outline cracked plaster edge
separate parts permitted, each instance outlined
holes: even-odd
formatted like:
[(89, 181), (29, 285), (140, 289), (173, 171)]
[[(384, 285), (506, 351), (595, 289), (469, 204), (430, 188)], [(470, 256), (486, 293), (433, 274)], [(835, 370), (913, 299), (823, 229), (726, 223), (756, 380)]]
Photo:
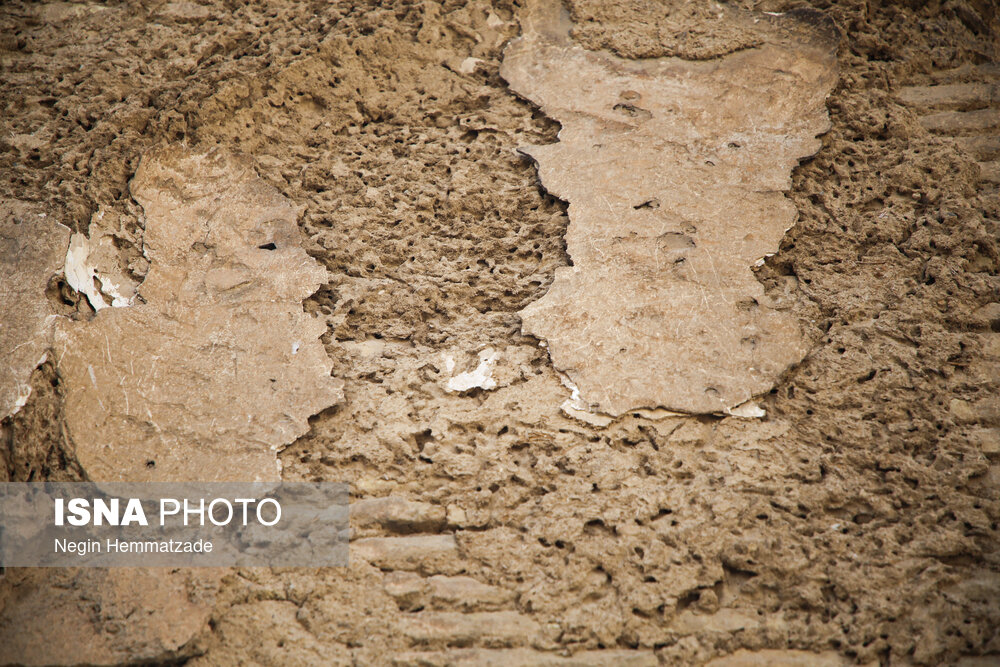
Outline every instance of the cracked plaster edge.
[[(668, 418), (693, 417), (706, 414), (675, 411), (661, 406), (653, 407), (639, 407), (628, 410), (617, 416), (594, 409), (583, 399), (577, 386), (565, 372), (555, 369), (560, 381), (570, 392), (570, 396), (560, 406), (561, 411), (570, 417), (597, 427), (603, 428), (628, 415), (637, 415), (647, 419), (660, 420)], [(755, 400), (751, 399), (731, 408), (726, 408), (719, 412), (707, 414), (744, 419), (760, 419), (766, 417), (766, 412)]]
[[(65, 259), (64, 274), (68, 284), (79, 293), (85, 295), (95, 312), (107, 307), (127, 307), (133, 305), (135, 297), (127, 298), (120, 293), (120, 286), (111, 281), (109, 277), (100, 273), (88, 260), (91, 253), (92, 240), (82, 233), (75, 233), (71, 236)], [(102, 284), (99, 290), (94, 282), (95, 277)], [(104, 297), (106, 295), (112, 299), (109, 305)]]

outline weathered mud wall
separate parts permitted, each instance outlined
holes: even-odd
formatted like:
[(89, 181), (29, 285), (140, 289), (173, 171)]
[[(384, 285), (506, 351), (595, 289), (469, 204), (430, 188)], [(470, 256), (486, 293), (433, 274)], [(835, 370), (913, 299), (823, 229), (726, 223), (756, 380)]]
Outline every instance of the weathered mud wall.
[[(933, 84), (943, 71), (998, 60), (996, 15), (988, 3), (817, 3), (841, 30), (839, 80), (827, 105), (832, 125), (816, 155), (793, 171), (789, 194), (800, 218), (757, 274), (767, 296), (795, 317), (811, 347), (764, 399), (765, 420), (623, 416), (601, 429), (567, 417), (558, 408), (568, 392), (537, 340), (522, 335), (518, 312), (545, 295), (558, 267), (567, 266), (565, 205), (540, 191), (534, 165), (516, 154), (517, 146), (555, 144), (557, 125), (509, 90), (498, 73), (504, 43), (520, 33), (517, 5), (318, 5), (280, 2), (255, 5), (4, 6), (0, 195), (45, 206), (49, 216), (83, 233), (100, 206), (139, 238), (141, 211), (127, 187), (146, 148), (171, 141), (248, 153), (258, 173), (297, 206), (306, 248), (332, 275), (305, 307), (328, 323), (323, 343), (344, 388), (344, 403), (311, 419), (309, 432), (281, 453), (284, 479), (348, 480), (354, 486), (356, 547), (348, 570), (236, 571), (225, 577), (201, 627), (158, 643), (165, 626), (128, 621), (144, 603), (93, 606), (116, 586), (62, 574), (7, 572), (0, 587), (0, 637), (53, 635), (24, 602), (38, 586), (60, 586), (87, 610), (97, 662), (194, 657), (189, 664), (291, 663), (434, 664), (671, 664), (733, 659), (938, 664), (1000, 652), (998, 442), (998, 203), (973, 155), (948, 137), (931, 134), (897, 95), (904, 86)], [(713, 58), (757, 43), (752, 17), (650, 4), (640, 17), (618, 3), (570, 3), (579, 44), (627, 57)], [(65, 388), (36, 372), (34, 397), (4, 426), (7, 451), (57, 454), (8, 459), (8, 476), (61, 469), (56, 438)], [(494, 388), (451, 382), (482, 365), (485, 351)], [(58, 288), (54, 308), (90, 315), (71, 292)], [(138, 249), (124, 244), (119, 262), (142, 270)]]

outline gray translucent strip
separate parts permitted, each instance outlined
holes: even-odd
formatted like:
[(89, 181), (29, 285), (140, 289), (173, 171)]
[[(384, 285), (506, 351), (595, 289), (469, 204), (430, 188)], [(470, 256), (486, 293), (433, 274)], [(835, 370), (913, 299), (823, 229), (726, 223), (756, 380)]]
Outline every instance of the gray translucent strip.
[[(230, 483), (0, 483), (0, 567), (299, 566), (347, 566), (349, 532), (348, 485), (344, 483)], [(61, 500), (63, 525), (57, 525), (57, 506)], [(96, 525), (95, 513), (100, 513), (100, 525)]]

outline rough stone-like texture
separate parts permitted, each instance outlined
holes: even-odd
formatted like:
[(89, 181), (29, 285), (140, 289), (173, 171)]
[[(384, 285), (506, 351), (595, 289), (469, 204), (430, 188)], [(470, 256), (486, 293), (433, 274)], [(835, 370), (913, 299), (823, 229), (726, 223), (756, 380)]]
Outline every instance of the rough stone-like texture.
[(51, 341), (52, 325), (55, 318), (46, 296), (48, 281), (62, 269), (71, 230), (48, 217), (43, 211), (19, 201), (0, 200), (0, 312), (2, 316), (0, 327), (0, 419), (5, 419), (24, 405), (31, 393), (31, 374), (45, 360)]
[(101, 308), (90, 322), (64, 321), (56, 336), (57, 364), (66, 387), (65, 414), (78, 459), (91, 478), (103, 481), (178, 480), (223, 481), (279, 480), (277, 451), (307, 431), (307, 417), (342, 400), (341, 382), (330, 376), (331, 363), (318, 339), (324, 330), (323, 323), (303, 311), (301, 302), (326, 281), (326, 271), (300, 248), (295, 206), (255, 175), (251, 167), (219, 150), (196, 154), (183, 149), (163, 149), (146, 155), (129, 187), (145, 212), (144, 252), (151, 266), (138, 291), (143, 303), (121, 308)]
[(75, 457), (73, 446), (66, 433), (60, 382), (54, 365), (51, 359), (31, 373), (30, 384), (32, 399), (28, 401), (24, 408), (0, 423), (0, 481), (80, 481), (86, 478)]
[(447, 645), (467, 646), (477, 644), (492, 648), (531, 645), (539, 641), (541, 630), (534, 619), (512, 611), (459, 613), (453, 612), (420, 611), (409, 616), (401, 624), (400, 628), (403, 635), (418, 645), (436, 646)]
[(759, 25), (760, 16), (746, 10), (754, 4), (751, 0), (739, 0), (722, 3), (681, 0), (670, 2), (625, 1), (612, 3), (599, 0), (569, 0), (566, 4), (573, 20), (572, 35), (583, 47), (592, 50), (614, 48), (622, 56), (633, 59), (677, 56), (692, 60), (713, 58), (758, 45), (767, 38), (766, 25)]
[(562, 125), (557, 144), (522, 149), (538, 161), (542, 186), (570, 203), (567, 239), (572, 266), (556, 270), (556, 280), (544, 298), (521, 311), (525, 331), (546, 340), (555, 366), (566, 373), (593, 409), (618, 416), (631, 409), (661, 407), (695, 413), (723, 413), (771, 389), (777, 377), (807, 352), (795, 315), (776, 308), (752, 272), (753, 265), (776, 251), (782, 236), (794, 223), (797, 211), (783, 193), (790, 187), (791, 168), (821, 146), (816, 136), (830, 127), (824, 102), (836, 78), (835, 43), (821, 22), (811, 41), (779, 40), (704, 64), (672, 59), (631, 61), (571, 44), (554, 3), (541, 3), (541, 9), (525, 26), (525, 34), (507, 48), (501, 73), (514, 89)]
[(437, 530), (444, 526), (446, 515), (444, 508), (427, 503), (410, 501), (396, 497), (384, 497), (360, 500), (351, 504), (350, 513), (353, 532), (355, 536), (374, 530), (383, 529), (396, 532), (408, 533)]
[[(417, 597), (396, 596), (399, 571), (354, 558), (347, 570), (241, 570), (226, 579), (188, 665), (447, 664), (558, 665), (699, 664), (743, 650), (834, 652), (857, 664), (950, 664), (967, 655), (987, 657), (966, 664), (997, 662), (1000, 461), (981, 449), (993, 426), (974, 423), (983, 397), (998, 394), (996, 333), (985, 304), (998, 303), (997, 202), (981, 183), (972, 155), (950, 139), (930, 135), (895, 95), (904, 85), (976, 82), (978, 62), (1000, 60), (992, 2), (809, 2), (829, 12), (845, 35), (838, 56), (842, 76), (828, 103), (833, 126), (816, 156), (794, 170), (790, 194), (800, 215), (778, 253), (757, 270), (767, 295), (789, 303), (814, 348), (762, 401), (769, 415), (759, 423), (707, 417), (653, 420), (630, 413), (596, 429), (559, 413), (566, 391), (537, 341), (521, 335), (517, 312), (546, 293), (556, 267), (566, 265), (564, 206), (537, 188), (535, 167), (515, 154), (517, 145), (554, 143), (557, 126), (511, 93), (497, 73), (503, 42), (518, 35), (518, 7), (501, 2), (248, 2), (233, 6), (205, 0), (212, 17), (194, 21), (162, 5), (2, 5), (3, 51), (0, 188), (6, 195), (85, 215), (52, 215), (83, 232), (100, 206), (135, 222), (127, 186), (142, 150), (160, 140), (220, 145), (253, 155), (258, 174), (299, 205), (307, 250), (331, 270), (331, 282), (305, 303), (329, 322), (326, 347), (345, 386), (345, 403), (310, 420), (310, 432), (281, 453), (285, 479), (349, 480), (358, 499), (393, 496), (446, 509), (445, 525), (427, 530), (456, 539), (439, 572), (408, 570)], [(432, 611), (514, 611), (535, 620), (559, 648), (418, 647), (399, 630), (422, 602)], [(45, 378), (11, 424), (15, 442), (26, 448), (51, 433), (42, 423), (58, 415), (59, 389)], [(485, 348), (504, 352), (491, 371), (497, 388), (447, 392), (453, 375), (475, 369)], [(600, 24), (610, 47), (626, 58), (640, 37), (613, 22), (621, 2), (606, 2)], [(462, 606), (434, 595), (436, 576), (467, 577), (504, 593), (491, 598), (469, 583)], [(689, 625), (691, 617), (734, 619), (736, 613), (762, 620), (730, 633)], [(364, 537), (413, 537), (390, 529), (367, 523)], [(969, 404), (960, 421), (949, 409), (953, 398)], [(759, 9), (782, 12), (792, 4), (766, 0)], [(455, 358), (454, 374), (444, 370), (445, 353)], [(707, 16), (691, 24), (708, 32)]]
[(381, 537), (363, 538), (351, 542), (351, 557), (357, 557), (381, 568), (392, 570), (453, 573), (459, 570), (457, 543), (452, 535), (419, 535), (402, 537)]
[(442, 610), (491, 611), (509, 606), (515, 596), (509, 591), (498, 587), (485, 584), (471, 577), (436, 575), (426, 578), (412, 572), (395, 570), (386, 575), (384, 589), (402, 610), (415, 611), (422, 609)]
[(899, 89), (899, 98), (919, 115), (921, 125), (931, 132), (950, 139), (978, 161), (980, 183), (987, 188), (1000, 185), (1000, 92), (1000, 68), (987, 65), (971, 68), (937, 71), (931, 74), (932, 85), (914, 85)]

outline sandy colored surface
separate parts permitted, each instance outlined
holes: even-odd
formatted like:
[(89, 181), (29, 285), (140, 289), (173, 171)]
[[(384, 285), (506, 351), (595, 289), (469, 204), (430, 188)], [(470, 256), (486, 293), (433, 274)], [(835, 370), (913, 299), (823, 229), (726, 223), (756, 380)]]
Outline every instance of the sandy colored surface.
[(48, 357), (55, 317), (50, 311), (46, 294), (49, 277), (62, 270), (71, 234), (66, 227), (47, 219), (43, 213), (22, 202), (3, 200), (0, 205), (0, 308), (4, 314), (3, 325), (0, 329), (0, 346), (4, 361), (0, 369), (0, 413), (4, 419), (20, 410), (28, 400), (31, 392), (30, 379), (33, 371)]
[(318, 338), (326, 331), (321, 321), (303, 311), (301, 302), (327, 281), (326, 270), (300, 248), (296, 208), (247, 166), (219, 149), (202, 154), (180, 149), (147, 152), (129, 190), (145, 211), (142, 247), (150, 268), (138, 287), (137, 303), (101, 307), (88, 322), (60, 318), (54, 347), (65, 392), (66, 424), (79, 461), (90, 479), (101, 481), (273, 481), (281, 478), (277, 452), (308, 431), (308, 417), (342, 400), (342, 382), (329, 376), (332, 365)]
[[(280, 453), (284, 480), (347, 480), (359, 508), (350, 569), (234, 570), (196, 596), (182, 570), (162, 582), (178, 609), (196, 607), (192, 624), (173, 629), (152, 594), (105, 605), (121, 584), (69, 572), (7, 571), (0, 582), (0, 662), (186, 661), (189, 665), (288, 664), (506, 665), (729, 664), (945, 664), (1000, 656), (1000, 341), (1000, 205), (989, 167), (996, 130), (976, 117), (934, 116), (996, 109), (993, 97), (969, 90), (914, 92), (913, 87), (996, 82), (998, 18), (991, 3), (964, 0), (947, 3), (813, 3), (837, 25), (839, 77), (826, 104), (830, 125), (814, 155), (792, 170), (787, 194), (798, 220), (755, 274), (766, 298), (797, 324), (808, 351), (762, 397), (766, 418), (636, 416), (629, 411), (600, 427), (569, 417), (559, 408), (570, 395), (545, 348), (523, 333), (519, 312), (543, 298), (569, 261), (567, 205), (541, 189), (535, 165), (515, 149), (556, 144), (559, 124), (510, 89), (499, 73), (505, 45), (521, 33), (521, 8), (507, 3), (361, 5), (278, 2), (234, 7), (208, 3), (5, 5), (0, 11), (0, 197), (27, 202), (77, 233), (89, 233), (96, 216), (122, 241), (99, 259), (137, 285), (148, 275), (141, 244), (150, 212), (130, 188), (144, 154), (168, 146), (243, 154), (255, 174), (295, 207), (302, 247), (330, 276), (301, 306), (327, 325), (321, 339), (344, 401), (309, 418), (309, 430)], [(690, 4), (573, 2), (574, 43), (624, 58), (749, 56), (763, 38), (743, 3), (727, 3), (721, 15)], [(1, 469), (11, 480), (86, 476), (66, 426), (71, 386), (52, 358), (31, 377), (32, 398), (2, 426)], [(57, 275), (47, 291), (50, 311), (83, 327), (103, 318)], [(91, 652), (68, 656), (55, 637), (75, 638)], [(781, 12), (792, 5), (768, 1), (756, 9)]]
[(515, 90), (561, 124), (558, 143), (521, 149), (538, 162), (541, 182), (548, 192), (568, 201), (570, 222), (566, 237), (571, 266), (559, 268), (547, 295), (520, 312), (524, 331), (545, 341), (554, 365), (579, 389), (580, 400), (594, 411), (616, 416), (638, 408), (664, 408), (691, 413), (727, 413), (771, 389), (776, 379), (808, 351), (794, 316), (770, 303), (752, 269), (775, 251), (796, 217), (795, 207), (784, 196), (793, 166), (820, 148), (817, 136), (829, 129), (825, 100), (836, 79), (835, 40), (821, 15), (818, 29), (795, 15), (775, 22), (759, 47), (704, 63), (665, 58), (636, 61), (587, 50), (572, 43), (569, 17), (552, 4), (544, 3), (522, 22), (525, 34), (506, 49), (501, 74)]

